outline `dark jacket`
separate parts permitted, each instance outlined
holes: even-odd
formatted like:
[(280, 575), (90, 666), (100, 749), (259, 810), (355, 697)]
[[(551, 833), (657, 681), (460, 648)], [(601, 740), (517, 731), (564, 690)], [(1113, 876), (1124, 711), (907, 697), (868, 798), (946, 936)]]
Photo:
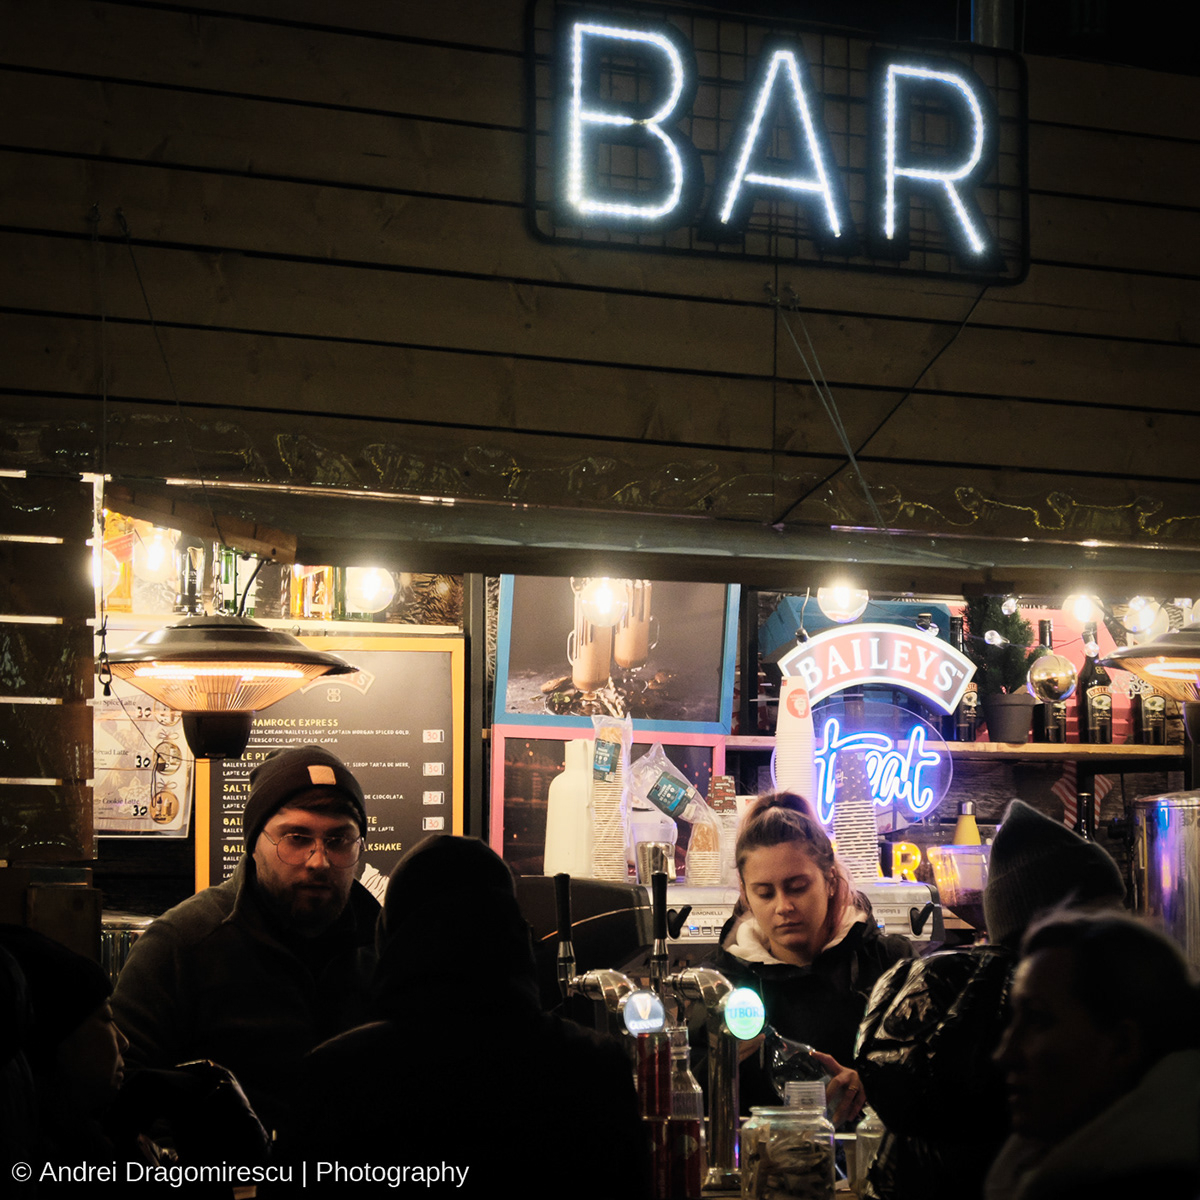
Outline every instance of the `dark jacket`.
[[(846, 1067), (852, 1063), (857, 1032), (873, 986), (889, 967), (912, 954), (911, 944), (902, 936), (882, 934), (869, 914), (853, 923), (841, 939), (821, 952), (808, 967), (786, 963), (749, 961), (734, 952), (739, 922), (753, 920), (749, 916), (731, 919), (722, 931), (721, 948), (710, 963), (736, 986), (749, 986), (761, 994), (766, 1011), (766, 1021), (782, 1036), (829, 1054)], [(744, 1062), (741, 1077), (741, 1106), (744, 1111), (753, 1105), (781, 1103), (758, 1056)]]
[(1005, 1143), (986, 1180), (986, 1200), (1121, 1200), (1146, 1196), (1161, 1200), (1193, 1200), (1200, 1195), (1200, 1050), (1190, 1049), (1169, 1053), (1152, 1066), (1136, 1086), (1083, 1126), (1052, 1146), (1014, 1135)]
[(879, 981), (861, 1026), (856, 1063), (869, 1102), (887, 1128), (863, 1193), (865, 1200), (970, 1200), (981, 1195), (987, 1169), (1007, 1134), (1008, 1121), (1002, 1076), (991, 1059), (1007, 1023), (1007, 997), (1015, 960), (1011, 952), (995, 945), (941, 953), (896, 966)]
[(911, 945), (904, 937), (882, 934), (871, 919), (854, 922), (841, 940), (821, 952), (808, 967), (779, 962), (753, 962), (737, 955), (731, 948), (737, 921), (731, 920), (722, 931), (722, 944), (711, 964), (736, 986), (748, 986), (759, 992), (765, 1004), (767, 1022), (786, 1038), (806, 1043), (848, 1066), (852, 1060), (858, 1027), (874, 984), (891, 965), (912, 955)]
[(373, 937), (379, 905), (361, 885), (354, 883), (348, 905), (333, 927), (315, 939), (293, 938), (258, 898), (252, 858), (244, 855), (233, 877), (184, 901), (154, 922), (135, 944), (119, 977), (112, 1004), (117, 1023), (131, 1043), (125, 1058), (129, 1068), (164, 1067), (208, 1057), (233, 1071), (267, 1129), (280, 1127), (294, 1095), (296, 1073), (304, 1055), (322, 1041), (356, 1024), (364, 1018), (366, 989), (374, 962)]

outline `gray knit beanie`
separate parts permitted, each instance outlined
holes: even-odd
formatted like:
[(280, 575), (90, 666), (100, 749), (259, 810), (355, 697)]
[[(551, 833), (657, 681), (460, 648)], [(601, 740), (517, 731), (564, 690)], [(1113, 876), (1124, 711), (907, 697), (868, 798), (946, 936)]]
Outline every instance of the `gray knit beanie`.
[(1111, 856), (1096, 843), (1086, 841), (1059, 822), (1043, 814), (1017, 798), (1010, 803), (992, 846), (984, 898), (985, 921), (990, 941), (1015, 948), (1035, 914), (1060, 904), (1105, 901), (1120, 903), (1126, 891), (1119, 871)]
[(243, 813), (246, 852), (252, 854), (258, 835), (271, 816), (303, 793), (319, 788), (338, 792), (345, 798), (347, 810), (355, 815), (361, 834), (366, 835), (367, 825), (363, 792), (356, 778), (335, 755), (317, 746), (308, 745), (273, 752), (250, 773), (250, 794)]

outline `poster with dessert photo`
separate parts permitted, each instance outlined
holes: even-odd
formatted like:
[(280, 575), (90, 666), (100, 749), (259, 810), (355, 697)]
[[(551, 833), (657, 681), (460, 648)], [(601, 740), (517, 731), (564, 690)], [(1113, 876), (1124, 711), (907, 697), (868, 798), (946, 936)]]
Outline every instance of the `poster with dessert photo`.
[(731, 718), (738, 589), (724, 584), (688, 583), (597, 576), (585, 577), (504, 576), (501, 580), (497, 662), (496, 723), (592, 724), (592, 716), (631, 717), (641, 728), (728, 734)]

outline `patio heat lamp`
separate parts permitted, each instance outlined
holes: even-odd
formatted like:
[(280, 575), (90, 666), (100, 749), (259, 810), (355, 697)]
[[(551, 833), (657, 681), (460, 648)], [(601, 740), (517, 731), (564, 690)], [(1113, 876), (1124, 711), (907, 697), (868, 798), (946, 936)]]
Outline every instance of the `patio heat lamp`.
[(162, 629), (145, 633), (99, 661), (102, 678), (106, 663), (113, 676), (131, 684), (168, 707), (180, 711), (186, 740), (196, 758), (240, 758), (248, 742), (253, 715), (321, 677), (352, 673), (357, 669), (333, 654), (310, 649), (288, 633), (271, 630), (246, 617), (223, 615), (192, 616)]
[(1152, 686), (1167, 698), (1181, 702), (1186, 736), (1186, 766), (1190, 788), (1200, 785), (1200, 763), (1196, 748), (1200, 740), (1200, 626), (1190, 625), (1184, 629), (1164, 634), (1147, 643), (1117, 648), (1103, 660), (1103, 665), (1128, 671)]

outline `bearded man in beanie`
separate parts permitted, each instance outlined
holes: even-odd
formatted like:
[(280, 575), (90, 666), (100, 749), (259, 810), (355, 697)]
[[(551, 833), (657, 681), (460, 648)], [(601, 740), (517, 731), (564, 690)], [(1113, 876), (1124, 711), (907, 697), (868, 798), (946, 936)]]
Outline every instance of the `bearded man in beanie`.
[(130, 1042), (125, 1060), (132, 1071), (206, 1057), (234, 1072), (267, 1129), (278, 1128), (286, 1118), (300, 1061), (315, 1045), (361, 1022), (367, 984), (374, 966), (373, 938), (379, 905), (354, 878), (367, 825), (362, 789), (338, 757), (314, 745), (274, 752), (250, 773), (250, 792), (243, 815), (246, 851), (231, 878), (188, 899), (156, 920), (136, 942), (119, 977), (112, 1004), (117, 1023)]
[(1126, 889), (1115, 863), (1103, 849), (1021, 801), (1012, 800), (992, 845), (983, 902), (989, 944), (939, 953), (897, 965), (877, 982), (859, 1031), (855, 1064), (870, 1103), (887, 1129), (860, 1195), (866, 1200), (974, 1200), (982, 1195), (986, 1173), (1009, 1133), (1004, 1080), (992, 1057), (1008, 1021), (1008, 997), (1022, 937), (1039, 913), (1062, 906), (1109, 908), (1120, 905)]

